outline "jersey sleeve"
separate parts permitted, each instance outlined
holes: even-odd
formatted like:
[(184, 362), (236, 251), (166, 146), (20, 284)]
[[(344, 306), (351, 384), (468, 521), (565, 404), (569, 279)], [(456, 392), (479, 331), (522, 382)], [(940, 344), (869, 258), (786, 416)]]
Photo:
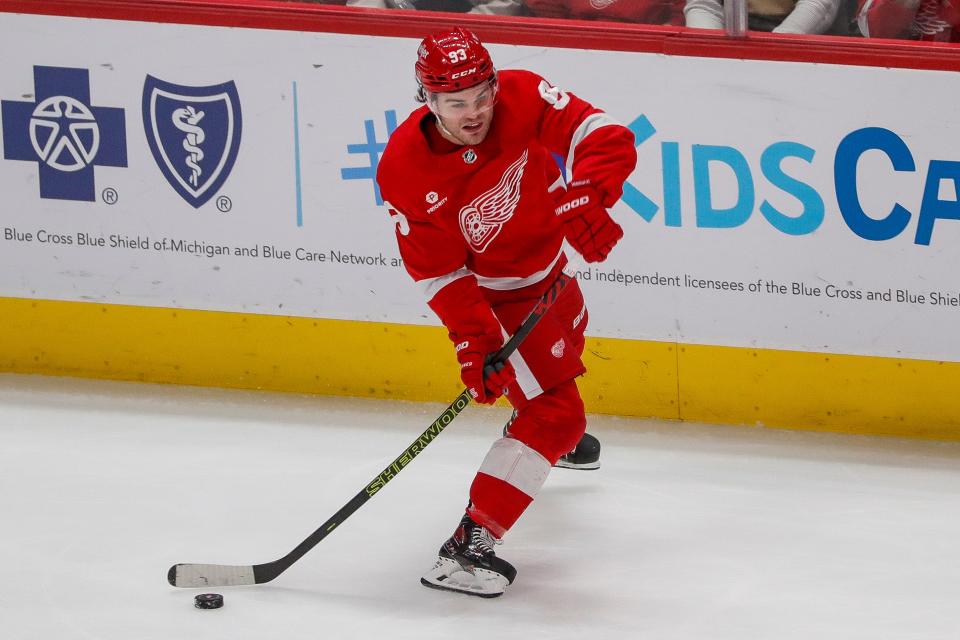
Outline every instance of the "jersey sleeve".
[(773, 29), (773, 33), (812, 34), (821, 34), (826, 32), (835, 21), (841, 4), (841, 0), (798, 0), (794, 8), (778, 26)]
[(422, 289), (427, 300), (452, 276), (462, 273), (467, 273), (465, 266), (467, 251), (462, 238), (458, 238), (443, 228), (430, 223), (429, 219), (425, 216), (385, 201), (389, 214), (395, 223), (397, 243), (406, 271)]
[(384, 202), (396, 224), (396, 233), (399, 250), (407, 271), (420, 289), (428, 304), (447, 329), (451, 340), (457, 342), (461, 336), (489, 335), (499, 339), (501, 333), (499, 324), (480, 290), (475, 276), (465, 266), (467, 252), (463, 239), (430, 222), (426, 216), (412, 212), (406, 213), (390, 203)]
[(607, 114), (574, 94), (554, 86), (536, 74), (526, 72), (521, 90), (528, 92), (539, 112), (538, 123), (538, 137), (544, 146), (564, 159), (567, 182), (575, 180), (589, 180), (600, 193), (605, 207), (612, 207), (622, 195), (623, 184), (635, 168), (637, 157), (632, 132)]

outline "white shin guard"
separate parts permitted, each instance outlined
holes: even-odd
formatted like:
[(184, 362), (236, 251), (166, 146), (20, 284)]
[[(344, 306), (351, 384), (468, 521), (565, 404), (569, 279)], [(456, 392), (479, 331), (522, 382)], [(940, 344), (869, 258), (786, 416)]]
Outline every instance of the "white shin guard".
[(551, 468), (550, 462), (538, 452), (517, 439), (510, 437), (503, 437), (493, 443), (479, 470), (480, 472), (504, 481), (533, 499), (546, 480)]

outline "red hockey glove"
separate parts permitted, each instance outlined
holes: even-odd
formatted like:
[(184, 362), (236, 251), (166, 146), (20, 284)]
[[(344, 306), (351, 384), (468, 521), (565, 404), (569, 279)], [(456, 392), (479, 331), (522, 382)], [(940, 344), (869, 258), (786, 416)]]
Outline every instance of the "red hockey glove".
[(501, 342), (489, 336), (470, 336), (459, 338), (456, 344), (457, 357), (461, 367), (461, 379), (477, 403), (491, 404), (502, 395), (507, 386), (515, 380), (516, 374), (510, 362), (492, 364), (485, 367), (486, 358), (502, 346)]
[(573, 181), (556, 201), (556, 213), (563, 224), (564, 235), (573, 248), (579, 252), (587, 262), (599, 262), (604, 261), (613, 248), (623, 236), (623, 230), (611, 217), (603, 206), (598, 192), (590, 185), (589, 181)]

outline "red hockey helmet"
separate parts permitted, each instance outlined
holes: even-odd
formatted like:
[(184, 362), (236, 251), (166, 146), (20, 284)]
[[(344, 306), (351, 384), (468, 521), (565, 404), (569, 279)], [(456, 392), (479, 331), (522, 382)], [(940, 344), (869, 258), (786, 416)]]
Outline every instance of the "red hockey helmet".
[(436, 93), (455, 92), (475, 86), (493, 77), (495, 72), (489, 53), (477, 37), (470, 31), (459, 26), (451, 30), (432, 35), (423, 40), (418, 51), (418, 59), (415, 66), (416, 78), (425, 90)]

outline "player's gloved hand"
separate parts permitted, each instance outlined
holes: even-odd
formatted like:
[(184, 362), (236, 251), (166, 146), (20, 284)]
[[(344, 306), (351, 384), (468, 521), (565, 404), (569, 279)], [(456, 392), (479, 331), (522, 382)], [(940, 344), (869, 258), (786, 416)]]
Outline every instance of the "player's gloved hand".
[(611, 217), (603, 205), (599, 194), (591, 185), (589, 181), (572, 181), (566, 191), (557, 198), (555, 211), (562, 223), (565, 236), (572, 247), (580, 253), (587, 262), (602, 262), (623, 236), (623, 230)]
[(502, 342), (490, 336), (468, 336), (459, 338), (456, 342), (457, 357), (461, 367), (461, 379), (477, 403), (492, 404), (503, 394), (507, 386), (515, 380), (516, 374), (510, 362), (486, 364), (486, 358), (502, 346)]

